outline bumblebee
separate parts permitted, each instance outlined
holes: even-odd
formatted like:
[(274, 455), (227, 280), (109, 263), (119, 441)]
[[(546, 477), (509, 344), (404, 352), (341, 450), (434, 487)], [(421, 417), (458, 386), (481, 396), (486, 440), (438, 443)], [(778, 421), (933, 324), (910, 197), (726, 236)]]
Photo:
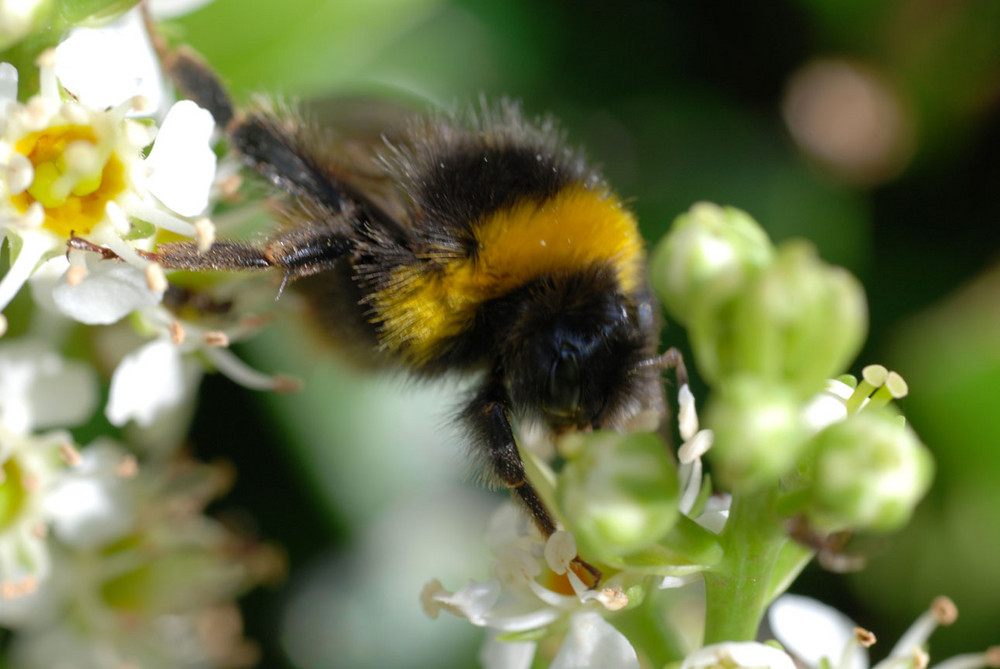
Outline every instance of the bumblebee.
[[(189, 270), (276, 270), (312, 304), (323, 328), (357, 358), (378, 367), (401, 369), (427, 379), (455, 373), (478, 375), (478, 386), (459, 413), (474, 453), (490, 482), (507, 487), (546, 538), (556, 530), (556, 520), (528, 481), (511, 422), (543, 424), (556, 434), (572, 430), (623, 429), (640, 411), (662, 409), (660, 370), (679, 361), (675, 350), (658, 357), (660, 319), (647, 284), (644, 245), (634, 216), (580, 152), (567, 147), (553, 121), (527, 119), (516, 103), (505, 101), (470, 113), (416, 120), (362, 159), (363, 166), (327, 152), (318, 132), (290, 116), (263, 109), (243, 112), (235, 108), (217, 76), (197, 56), (182, 50), (165, 56), (165, 65), (183, 93), (209, 110), (247, 166), (285, 194), (279, 209), (283, 224), (264, 244), (218, 241), (204, 254), (188, 242), (161, 244), (154, 255), (165, 267)], [(577, 557), (574, 570), (593, 586), (601, 579), (599, 571)]]

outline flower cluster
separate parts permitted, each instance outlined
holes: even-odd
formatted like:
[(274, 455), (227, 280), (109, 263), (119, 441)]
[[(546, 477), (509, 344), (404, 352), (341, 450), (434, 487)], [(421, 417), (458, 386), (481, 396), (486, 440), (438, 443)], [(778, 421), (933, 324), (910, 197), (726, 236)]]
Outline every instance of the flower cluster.
[[(37, 53), (38, 87), (10, 63), (0, 63), (0, 233), (6, 269), (0, 279), (0, 553), (0, 626), (12, 633), (4, 667), (241, 667), (257, 662), (255, 645), (244, 639), (235, 597), (282, 571), (279, 552), (240, 536), (204, 512), (233, 480), (228, 468), (200, 463), (181, 451), (199, 380), (208, 367), (254, 389), (288, 390), (294, 382), (254, 371), (228, 350), (229, 344), (253, 333), (268, 317), (252, 315), (260, 298), (250, 290), (219, 297), (213, 287), (197, 286), (195, 299), (168, 281), (154, 251), (163, 241), (193, 240), (202, 253), (214, 243), (213, 205), (225, 188), (212, 143), (216, 133), (210, 113), (187, 100), (173, 103), (138, 9), (100, 28), (71, 28), (73, 22), (106, 18), (136, 3), (131, 1), (79, 2), (0, 2), (0, 50), (41, 32), (67, 36)], [(529, 448), (521, 449), (533, 486), (564, 527), (545, 540), (510, 503), (498, 509), (485, 535), (495, 557), (491, 577), (453, 590), (433, 579), (420, 599), (430, 618), (446, 611), (486, 630), (479, 660), (488, 669), (639, 667), (827, 667), (866, 669), (872, 635), (824, 605), (783, 594), (812, 557), (843, 565), (832, 538), (898, 529), (907, 522), (932, 480), (933, 460), (894, 402), (909, 392), (901, 376), (877, 364), (862, 368), (859, 379), (845, 374), (861, 347), (867, 327), (864, 291), (850, 273), (822, 262), (809, 244), (795, 240), (775, 246), (754, 219), (735, 209), (700, 203), (679, 218), (651, 256), (649, 281), (672, 318), (687, 331), (698, 377), (710, 387), (706, 412), (699, 418), (692, 389), (682, 382), (677, 394), (679, 448), (670, 448), (662, 434), (599, 432), (569, 435), (548, 446), (561, 466), (555, 468)], [(954, 605), (939, 599), (875, 669), (925, 668), (930, 630), (955, 619)], [(942, 662), (941, 669), (1000, 666), (996, 648)], [(74, 431), (101, 410), (113, 433), (79, 443)], [(601, 570), (602, 582), (592, 589), (572, 569), (580, 555)], [(759, 643), (764, 616), (775, 643)]]
[[(38, 93), (9, 63), (0, 63), (0, 230), (7, 266), (0, 279), (0, 557), (0, 627), (12, 633), (3, 664), (13, 667), (246, 667), (258, 662), (257, 646), (244, 638), (236, 598), (257, 584), (281, 574), (281, 553), (240, 535), (206, 514), (204, 508), (227, 490), (234, 476), (225, 466), (201, 464), (182, 450), (200, 376), (210, 367), (256, 389), (287, 389), (292, 382), (253, 371), (227, 348), (254, 331), (268, 318), (248, 315), (274, 295), (215, 295), (210, 285), (193, 297), (170, 285), (151, 251), (162, 241), (190, 238), (206, 249), (214, 240), (215, 226), (207, 216), (220, 187), (210, 114), (188, 100), (171, 104), (141, 16), (136, 9), (102, 28), (74, 28), (61, 43), (38, 54)], [(0, 8), (0, 47), (51, 20), (50, 3), (4, 3)], [(106, 422), (93, 417), (101, 410), (114, 431), (81, 444), (76, 436)], [(101, 408), (101, 381), (106, 383), (107, 403)]]
[[(597, 433), (564, 437), (555, 446), (564, 466), (556, 473), (527, 449), (522, 449), (540, 496), (552, 501), (565, 528), (543, 547), (539, 539), (512, 570), (509, 549), (491, 529), (498, 574), (517, 573), (519, 578), (474, 582), (452, 594), (435, 582), (425, 591), (425, 605), (432, 614), (442, 608), (490, 629), (481, 659), (488, 667), (527, 667), (543, 648), (556, 667), (657, 666), (680, 661), (682, 667), (796, 666), (784, 650), (755, 643), (763, 614), (818, 552), (828, 565), (838, 563), (831, 538), (849, 533), (890, 531), (904, 525), (929, 485), (934, 466), (928, 452), (892, 403), (908, 392), (900, 376), (876, 364), (864, 368), (860, 381), (842, 373), (860, 349), (866, 328), (865, 298), (859, 283), (844, 270), (824, 264), (806, 243), (794, 241), (775, 247), (757, 223), (741, 211), (701, 203), (679, 219), (651, 256), (651, 281), (670, 315), (687, 329), (698, 373), (712, 388), (702, 430), (690, 388), (683, 384), (678, 395), (678, 425), (682, 444), (674, 453), (654, 434)], [(573, 589), (558, 600), (541, 596), (562, 571), (541, 559), (557, 540), (596, 564), (607, 577), (600, 592), (585, 591), (569, 576)], [(583, 623), (591, 630), (589, 638), (577, 634)], [(710, 465), (711, 476), (706, 475), (702, 455)]]

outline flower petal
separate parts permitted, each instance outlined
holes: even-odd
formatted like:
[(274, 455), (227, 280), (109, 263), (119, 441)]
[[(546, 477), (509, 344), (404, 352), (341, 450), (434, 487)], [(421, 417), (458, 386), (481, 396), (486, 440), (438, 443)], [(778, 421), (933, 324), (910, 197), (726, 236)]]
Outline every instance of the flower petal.
[(814, 396), (807, 404), (803, 413), (805, 423), (811, 432), (818, 432), (831, 424), (845, 420), (847, 416), (846, 402), (853, 390), (843, 382), (831, 379), (824, 390)]
[(106, 325), (116, 322), (134, 310), (158, 304), (162, 298), (163, 291), (150, 291), (144, 273), (133, 266), (112, 260), (101, 260), (88, 263), (88, 273), (76, 286), (63, 281), (53, 289), (53, 301), (61, 313), (82, 323), (90, 325)]
[(151, 12), (154, 18), (158, 20), (163, 20), (177, 17), (194, 11), (211, 2), (211, 0), (150, 0), (149, 3)]
[(110, 442), (94, 444), (83, 450), (81, 463), (59, 481), (45, 500), (46, 508), (50, 515), (55, 533), (61, 540), (76, 548), (87, 550), (102, 547), (121, 537), (132, 527), (135, 520), (135, 507), (128, 492), (126, 481), (118, 473), (126, 453)]
[(706, 646), (689, 654), (682, 663), (680, 669), (695, 669), (724, 666), (733, 669), (740, 667), (759, 669), (796, 669), (794, 662), (788, 654), (774, 647), (755, 642), (726, 642)]
[(0, 414), (6, 427), (15, 433), (26, 434), (40, 428), (78, 426), (89, 418), (97, 404), (97, 384), (93, 370), (84, 363), (66, 360), (40, 343), (32, 340), (17, 340), (4, 343), (0, 348)]
[(155, 340), (125, 357), (115, 371), (112, 377), (108, 403), (105, 412), (108, 419), (114, 426), (121, 426), (131, 420), (143, 427), (151, 425), (160, 411), (175, 407), (185, 398), (187, 386), (182, 356), (177, 347), (167, 340)]
[(0, 65), (0, 107), (5, 106), (9, 102), (16, 102), (17, 98), (18, 82), (18, 73), (15, 67), (9, 63), (3, 62)]
[(84, 105), (93, 109), (104, 109), (117, 106), (137, 95), (147, 99), (150, 109), (158, 109), (164, 97), (164, 86), (155, 55), (138, 9), (127, 13), (108, 25), (97, 28), (77, 28), (57, 47), (55, 72), (62, 85)]
[(570, 629), (559, 651), (551, 664), (549, 669), (600, 669), (613, 666), (618, 669), (640, 668), (636, 653), (629, 641), (599, 614), (592, 611), (582, 611), (573, 615), (570, 620)]
[(536, 650), (536, 643), (530, 642), (500, 641), (494, 636), (490, 636), (481, 648), (476, 657), (483, 669), (530, 669)]
[[(832, 607), (810, 598), (786, 593), (771, 605), (768, 614), (769, 625), (776, 639), (792, 654), (810, 666), (820, 666), (821, 659), (826, 658), (832, 666), (839, 667), (843, 651), (855, 638), (855, 624), (851, 619)], [(854, 643), (847, 665), (851, 669), (866, 669), (868, 665), (867, 651)]]
[(208, 144), (215, 126), (210, 113), (187, 99), (173, 105), (163, 122), (146, 163), (150, 170), (148, 185), (149, 191), (162, 203), (182, 216), (197, 216), (207, 207), (210, 188), (213, 182), (216, 166), (216, 156)]
[(487, 624), (487, 618), (499, 598), (501, 589), (499, 581), (491, 580), (479, 582), (470, 580), (468, 584), (454, 593), (449, 592), (439, 587), (432, 592), (424, 591), (428, 595), (424, 604), (425, 611), (429, 613), (433, 610), (432, 617), (436, 617), (436, 607), (445, 609), (457, 616), (464, 617), (476, 625), (483, 626)]

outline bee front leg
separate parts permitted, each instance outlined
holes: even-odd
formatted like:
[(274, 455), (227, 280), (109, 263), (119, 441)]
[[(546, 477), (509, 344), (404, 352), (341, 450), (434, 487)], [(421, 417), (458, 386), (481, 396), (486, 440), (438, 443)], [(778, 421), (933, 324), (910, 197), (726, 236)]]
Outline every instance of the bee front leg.
[[(502, 382), (495, 378), (491, 378), (468, 406), (465, 413), (466, 422), (472, 430), (474, 442), (481, 453), (489, 479), (507, 486), (516, 502), (525, 509), (540, 532), (547, 540), (557, 529), (555, 520), (527, 478), (524, 465), (513, 434), (508, 416), (510, 401)], [(570, 567), (588, 587), (595, 588), (601, 581), (601, 572), (578, 556), (573, 559)]]

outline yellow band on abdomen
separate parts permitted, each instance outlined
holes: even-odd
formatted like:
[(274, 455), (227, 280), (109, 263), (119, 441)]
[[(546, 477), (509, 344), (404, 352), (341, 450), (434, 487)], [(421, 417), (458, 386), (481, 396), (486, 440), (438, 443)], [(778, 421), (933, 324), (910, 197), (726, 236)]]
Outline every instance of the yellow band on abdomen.
[(420, 263), (393, 270), (387, 285), (373, 295), (372, 303), (381, 326), (380, 341), (385, 348), (401, 353), (417, 365), (432, 358), (439, 344), (469, 328), (480, 304), (504, 295), (531, 281), (547, 275), (572, 273), (602, 262), (615, 269), (621, 292), (627, 295), (639, 287), (644, 261), (642, 242), (634, 216), (614, 196), (573, 186), (542, 202), (526, 201), (493, 213), (473, 227), (479, 252), (471, 256), (449, 257), (453, 251), (430, 252)]

